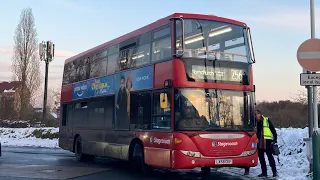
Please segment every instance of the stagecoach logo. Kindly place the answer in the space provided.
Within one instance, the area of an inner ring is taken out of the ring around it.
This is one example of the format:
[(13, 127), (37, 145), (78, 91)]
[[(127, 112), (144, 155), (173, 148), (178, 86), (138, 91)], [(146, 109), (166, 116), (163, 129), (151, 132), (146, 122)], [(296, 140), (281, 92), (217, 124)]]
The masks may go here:
[(217, 142), (215, 140), (212, 145), (214, 146), (212, 147), (216, 147), (217, 146)]
[(213, 141), (212, 146), (214, 147), (221, 146), (219, 147), (233, 146), (237, 146), (238, 144), (238, 142), (219, 142)]
[(170, 139), (159, 139), (155, 137), (151, 136), (150, 139), (150, 143), (153, 144), (153, 143), (160, 144), (170, 144)]

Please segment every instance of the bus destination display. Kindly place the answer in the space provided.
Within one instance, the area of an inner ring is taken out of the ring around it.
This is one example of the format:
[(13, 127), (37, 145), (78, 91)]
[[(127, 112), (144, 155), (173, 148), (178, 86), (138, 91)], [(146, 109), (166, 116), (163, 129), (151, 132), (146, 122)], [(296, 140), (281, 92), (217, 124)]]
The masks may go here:
[(198, 65), (192, 65), (191, 76), (191, 77), (197, 81), (203, 81), (206, 79), (210, 81), (220, 81), (235, 82), (242, 83), (244, 79), (248, 77), (248, 74), (246, 69), (242, 69), (223, 67), (214, 67)]

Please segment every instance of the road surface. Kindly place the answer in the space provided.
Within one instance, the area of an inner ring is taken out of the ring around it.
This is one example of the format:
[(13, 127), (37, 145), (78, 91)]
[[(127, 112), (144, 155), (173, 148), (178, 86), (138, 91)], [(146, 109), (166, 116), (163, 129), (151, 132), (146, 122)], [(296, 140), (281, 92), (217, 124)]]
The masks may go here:
[(152, 176), (145, 177), (131, 172), (128, 169), (128, 165), (124, 162), (98, 158), (92, 163), (77, 162), (74, 157), (74, 154), (69, 152), (58, 149), (38, 148), (25, 148), (3, 147), (2, 152), (2, 157), (0, 157), (0, 180), (28, 180), (36, 179), (34, 180), (43, 179), (63, 179), (86, 180), (104, 179), (117, 180), (132, 180), (136, 179), (147, 180), (159, 180), (163, 179), (168, 180), (175, 180), (179, 179), (188, 180), (212, 179), (219, 180), (239, 180), (244, 178), (240, 176), (233, 176), (221, 173), (213, 170), (210, 177), (201, 177), (200, 173), (196, 170), (186, 171), (176, 171), (154, 170), (153, 169)]

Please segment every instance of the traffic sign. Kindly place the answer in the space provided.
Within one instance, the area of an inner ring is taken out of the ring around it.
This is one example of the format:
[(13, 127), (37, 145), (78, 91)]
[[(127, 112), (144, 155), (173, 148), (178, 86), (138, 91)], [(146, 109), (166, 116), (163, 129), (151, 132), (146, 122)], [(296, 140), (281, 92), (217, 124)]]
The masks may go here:
[(319, 86), (320, 84), (320, 73), (315, 74), (301, 73), (300, 76), (300, 85), (303, 86)]
[(320, 39), (309, 39), (305, 41), (299, 46), (299, 47), (297, 51), (297, 58), (300, 65), (304, 68), (309, 71), (314, 72), (320, 71)]

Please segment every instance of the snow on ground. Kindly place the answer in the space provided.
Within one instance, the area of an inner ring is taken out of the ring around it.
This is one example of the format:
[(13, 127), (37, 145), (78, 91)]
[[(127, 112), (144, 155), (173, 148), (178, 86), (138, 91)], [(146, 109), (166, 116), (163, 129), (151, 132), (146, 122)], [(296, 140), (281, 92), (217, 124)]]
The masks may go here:
[[(302, 139), (308, 137), (308, 128), (301, 129), (291, 128), (283, 128), (281, 129), (277, 129), (278, 138), (278, 142), (280, 149), (280, 154), (279, 158), (280, 162), (277, 161), (277, 157), (275, 157), (277, 167), (279, 174), (279, 179), (284, 180), (308, 180), (307, 176), (309, 169), (309, 164), (306, 153), (307, 151), (306, 145)], [(51, 130), (51, 133), (55, 133), (60, 130), (57, 128), (0, 128), (0, 134), (2, 146), (28, 146), (41, 147), (58, 148), (58, 139), (43, 139), (37, 138), (32, 134), (36, 130), (44, 130), (43, 134)], [(245, 169), (233, 168), (219, 168), (218, 171), (224, 172), (228, 172), (239, 175), (243, 175)], [(261, 173), (260, 164), (258, 166), (250, 169), (250, 174), (248, 177), (256, 179), (257, 175)], [(272, 174), (271, 168), (269, 166), (268, 161), (266, 156), (266, 163), (267, 161), (268, 171), (268, 175), (271, 176)]]
[[(280, 149), (279, 161), (278, 163), (277, 156), (275, 156), (276, 164), (279, 175), (277, 179), (286, 180), (308, 180), (309, 178), (307, 177), (309, 170), (309, 162), (307, 158), (307, 150), (305, 142), (303, 142), (303, 138), (308, 138), (308, 128), (301, 129), (293, 128), (283, 128), (281, 129), (277, 129), (278, 140), (278, 144)], [(250, 168), (250, 173), (249, 177), (256, 178), (261, 172), (260, 162), (257, 167)], [(244, 173), (244, 169), (234, 168), (222, 168), (218, 171), (228, 171), (237, 174), (241, 175)], [(265, 157), (268, 169), (268, 176), (272, 176), (272, 171), (269, 165), (268, 160), (266, 154)]]
[(19, 147), (41, 147), (58, 148), (58, 139), (46, 139), (36, 138), (32, 133), (36, 130), (44, 130), (43, 134), (48, 132), (49, 130), (51, 133), (55, 133), (59, 132), (59, 128), (52, 128), (48, 127), (50, 128), (0, 128), (0, 132), (1, 144), (2, 146)]

